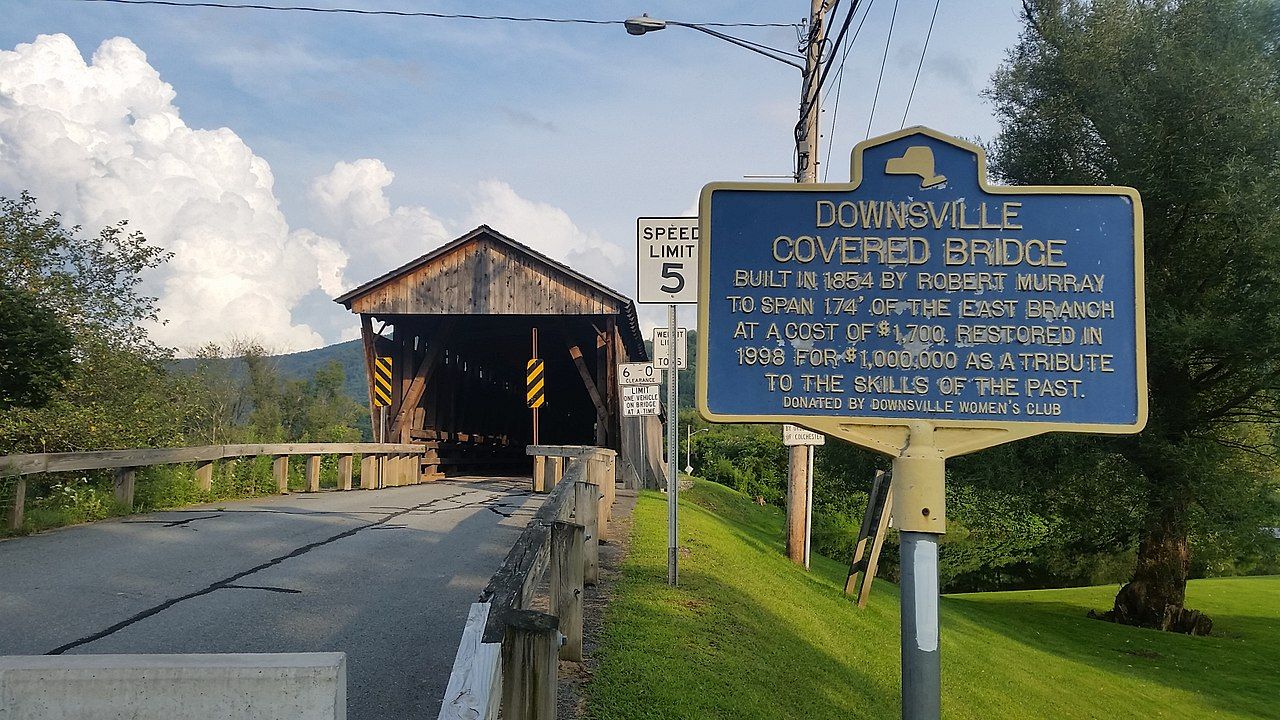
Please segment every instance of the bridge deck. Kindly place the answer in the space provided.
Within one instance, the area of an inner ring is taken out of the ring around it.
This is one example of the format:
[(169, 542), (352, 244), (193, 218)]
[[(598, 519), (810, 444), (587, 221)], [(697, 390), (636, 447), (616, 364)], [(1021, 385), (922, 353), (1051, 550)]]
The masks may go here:
[(348, 702), (351, 717), (363, 720), (435, 714), (468, 609), (530, 516), (539, 499), (527, 494), (528, 479), (459, 478), (430, 484), (364, 492), (303, 493), (141, 515), (0, 542), (0, 654), (345, 651), (348, 655)]

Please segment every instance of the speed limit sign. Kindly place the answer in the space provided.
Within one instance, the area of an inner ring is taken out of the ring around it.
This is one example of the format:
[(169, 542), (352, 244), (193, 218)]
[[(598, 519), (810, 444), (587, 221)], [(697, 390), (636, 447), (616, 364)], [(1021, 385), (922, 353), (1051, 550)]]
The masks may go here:
[(697, 217), (642, 217), (637, 220), (638, 254), (638, 302), (661, 304), (697, 303), (699, 221)]

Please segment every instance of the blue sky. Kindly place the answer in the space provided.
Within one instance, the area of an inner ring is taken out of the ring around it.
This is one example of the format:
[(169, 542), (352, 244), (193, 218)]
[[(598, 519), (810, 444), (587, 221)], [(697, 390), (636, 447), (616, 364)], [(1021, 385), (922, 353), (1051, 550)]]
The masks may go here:
[[(800, 72), (683, 27), (632, 38), (619, 26), (553, 25), (109, 5), (63, 0), (5, 1), (0, 50), (12, 50), (42, 34), (67, 34), (87, 61), (107, 38), (127, 37), (177, 95), (172, 101), (187, 127), (206, 130), (228, 129), (271, 168), (273, 194), (290, 232), (305, 230), (334, 241), (310, 257), (322, 267), (340, 249), (348, 261), (328, 287), (358, 283), (482, 221), (576, 265), (622, 291), (634, 292), (634, 222), (639, 215), (681, 214), (691, 209), (703, 183), (790, 172)], [(970, 138), (990, 138), (998, 128), (980, 93), (1019, 31), (1018, 1), (943, 0), (908, 121)], [(347, 7), (620, 19), (641, 13), (687, 21), (798, 21), (808, 8), (804, 0), (781, 2), (428, 2), (344, 0)], [(847, 180), (849, 150), (864, 137), (894, 1), (875, 0), (846, 64), (837, 113), (832, 92), (824, 109), (823, 155), (831, 144), (830, 181)], [(317, 200), (316, 179), (358, 159), (376, 159), (395, 179), (377, 186), (392, 214), (404, 207), (393, 238), (389, 222), (381, 225), (383, 247), (374, 257), (358, 222)], [(898, 130), (934, 2), (900, 0), (871, 134)], [(262, 329), (282, 350), (350, 337), (355, 325), (306, 269), (295, 293), (263, 300), (291, 305)], [(230, 329), (214, 323), (174, 324), (161, 338), (182, 347), (223, 340)], [(0, 115), (0, 194), (47, 183), (40, 167), (5, 170), (4, 125)], [(794, 50), (795, 30), (737, 28), (727, 32)], [(199, 294), (158, 291), (171, 317), (196, 312)], [(76, 218), (77, 192), (50, 193), (57, 208)], [(434, 233), (414, 234), (414, 218), (439, 221)], [(210, 286), (262, 282), (223, 276), (206, 277)], [(202, 259), (173, 272), (200, 277)], [(169, 287), (200, 285), (169, 275)], [(287, 333), (285, 326), (305, 326), (311, 333)], [(175, 226), (155, 220), (156, 234)], [(0, 107), (4, 106), (4, 74), (0, 71)], [(216, 229), (201, 243), (218, 243)]]

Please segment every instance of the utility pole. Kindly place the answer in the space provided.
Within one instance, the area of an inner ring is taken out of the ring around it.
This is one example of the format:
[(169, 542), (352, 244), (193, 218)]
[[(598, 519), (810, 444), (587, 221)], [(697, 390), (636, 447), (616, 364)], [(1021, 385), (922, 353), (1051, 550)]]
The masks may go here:
[(797, 156), (795, 176), (797, 183), (817, 183), (818, 152), (820, 129), (819, 95), (817, 85), (821, 76), (822, 42), (826, 27), (826, 16), (829, 9), (827, 0), (810, 0), (811, 5), (805, 45), (805, 67), (803, 74), (800, 110), (802, 114), (796, 128), (796, 144)]
[[(806, 38), (805, 56), (800, 107), (801, 116), (796, 127), (796, 181), (800, 183), (817, 183), (820, 118), (818, 83), (821, 77), (822, 43), (829, 8), (827, 0), (810, 0), (811, 6)], [(786, 517), (788, 530), (787, 555), (793, 562), (808, 567), (805, 538), (808, 520), (807, 498), (811, 497), (810, 448), (795, 445), (790, 450)]]

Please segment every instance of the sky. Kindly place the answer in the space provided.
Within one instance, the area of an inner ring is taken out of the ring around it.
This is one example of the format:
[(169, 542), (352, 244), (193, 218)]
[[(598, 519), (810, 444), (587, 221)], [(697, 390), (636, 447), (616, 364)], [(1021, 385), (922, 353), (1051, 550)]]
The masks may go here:
[[(125, 220), (174, 257), (144, 279), (166, 322), (150, 329), (154, 340), (187, 354), (205, 343), (251, 338), (278, 352), (307, 349), (358, 337), (359, 321), (331, 299), (484, 223), (634, 297), (637, 216), (695, 215), (698, 192), (707, 182), (791, 174), (801, 72), (689, 28), (675, 27), (634, 38), (619, 25), (543, 24), (106, 4), (71, 0), (0, 0), (0, 196), (30, 191), (44, 209), (90, 229)], [(854, 27), (867, 15), (839, 76), (832, 71), (824, 104), (819, 175), (832, 182), (847, 181), (851, 148), (866, 137), (899, 129), (935, 5), (929, 0), (863, 0)], [(906, 121), (979, 141), (999, 131), (982, 91), (1019, 34), (1018, 0), (942, 0)], [(308, 0), (313, 6), (621, 20), (641, 13), (684, 22), (799, 22), (807, 12), (807, 0), (568, 2), (357, 0)], [(734, 28), (720, 30), (794, 52), (798, 40), (794, 28)], [(661, 306), (640, 307), (645, 326), (666, 320)]]

